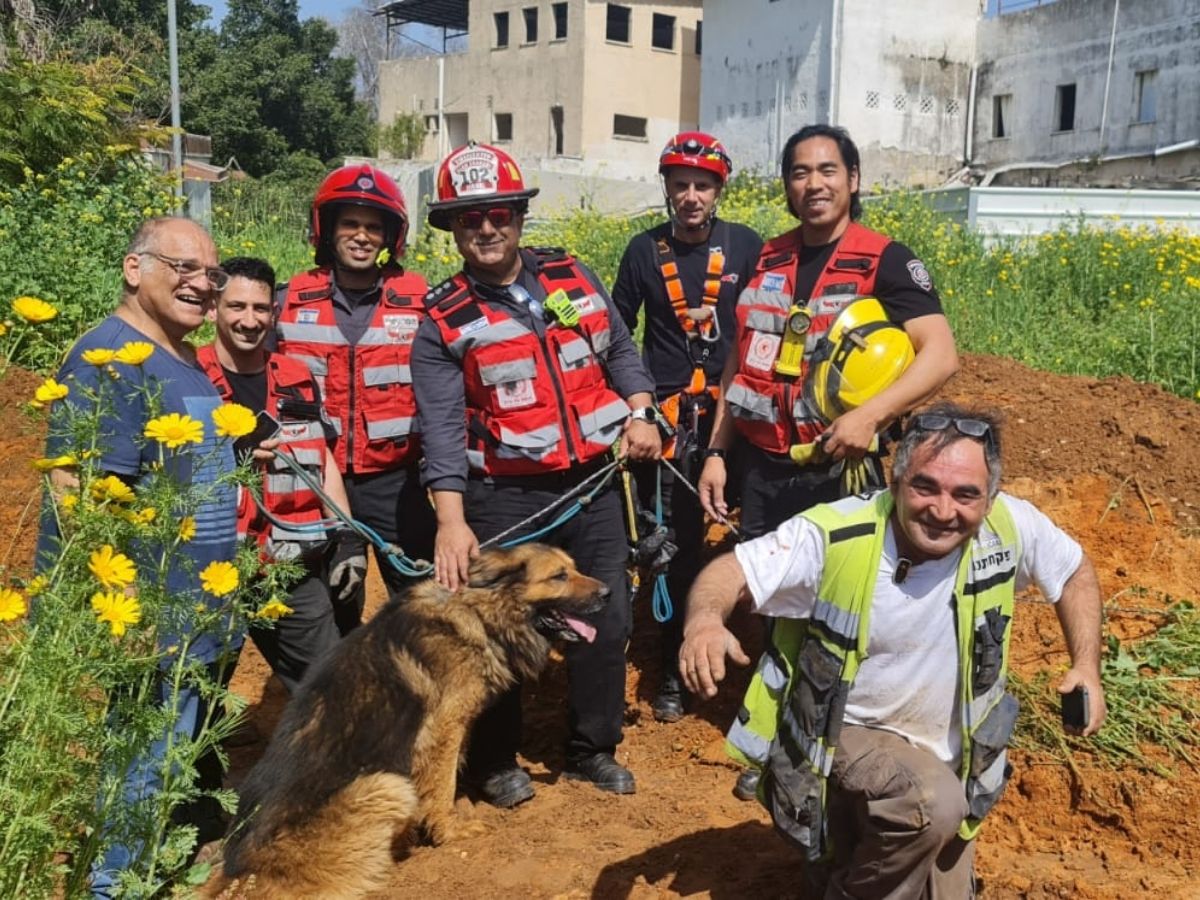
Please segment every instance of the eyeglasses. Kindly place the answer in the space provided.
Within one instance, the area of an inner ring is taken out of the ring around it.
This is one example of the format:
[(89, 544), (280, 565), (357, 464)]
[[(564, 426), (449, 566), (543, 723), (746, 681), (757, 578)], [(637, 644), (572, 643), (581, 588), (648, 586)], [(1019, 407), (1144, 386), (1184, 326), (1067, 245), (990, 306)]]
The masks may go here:
[(969, 418), (960, 418), (937, 414), (927, 414), (918, 414), (913, 418), (912, 423), (914, 429), (924, 431), (943, 431), (952, 427), (959, 433), (965, 436), (982, 440), (987, 448), (994, 451), (995, 447), (995, 438), (990, 423), (981, 419)]
[(471, 230), (479, 229), (483, 224), (485, 217), (495, 228), (502, 228), (511, 224), (516, 214), (516, 210), (509, 206), (501, 206), (485, 210), (471, 209), (460, 212), (456, 217), (455, 221), (460, 227)]
[(194, 260), (173, 258), (155, 252), (147, 251), (138, 255), (153, 257), (169, 267), (183, 280), (192, 280), (203, 274), (215, 291), (222, 291), (229, 282), (229, 274), (219, 267), (206, 267)]

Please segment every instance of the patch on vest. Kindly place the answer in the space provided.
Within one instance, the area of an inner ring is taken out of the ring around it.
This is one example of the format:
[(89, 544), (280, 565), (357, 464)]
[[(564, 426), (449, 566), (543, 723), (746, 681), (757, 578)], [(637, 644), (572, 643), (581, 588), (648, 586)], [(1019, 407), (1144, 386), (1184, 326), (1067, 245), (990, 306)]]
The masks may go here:
[(589, 294), (581, 298), (571, 301), (580, 314), (592, 313), (595, 309), (594, 296)]
[(925, 291), (930, 291), (932, 288), (932, 279), (928, 271), (921, 260), (914, 259), (907, 262), (907, 268), (914, 283), (920, 288)]
[(396, 343), (408, 344), (412, 342), (419, 324), (419, 317), (415, 314), (384, 314), (383, 319), (384, 328), (390, 340)]
[(297, 324), (316, 324), (319, 320), (319, 311), (315, 309), (304, 309), (297, 312)]
[(782, 292), (786, 286), (786, 278), (784, 274), (780, 273), (769, 273), (763, 276), (761, 284), (761, 289), (765, 291), (778, 292)]
[(530, 406), (536, 403), (536, 395), (532, 377), (515, 381), (498, 384), (495, 389), (498, 406), (502, 409), (509, 410)]
[(483, 316), (465, 324), (459, 328), (459, 333), (461, 337), (481, 330), (487, 327), (488, 323), (488, 319)]
[(739, 273), (734, 272), (723, 275), (720, 280), (723, 283), (737, 284), (739, 280)]
[(307, 423), (281, 423), (280, 428), (279, 435), (285, 439), (292, 440), (305, 437), (309, 427)]
[(745, 362), (748, 367), (767, 372), (772, 371), (780, 347), (782, 336), (774, 334), (755, 332), (747, 350)]

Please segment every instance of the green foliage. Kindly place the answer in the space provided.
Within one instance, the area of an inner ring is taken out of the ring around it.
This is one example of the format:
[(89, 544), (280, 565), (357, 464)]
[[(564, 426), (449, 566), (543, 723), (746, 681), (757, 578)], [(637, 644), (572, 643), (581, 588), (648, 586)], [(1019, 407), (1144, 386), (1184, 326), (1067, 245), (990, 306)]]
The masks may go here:
[[(51, 426), (74, 461), (54, 460), (78, 473), (79, 486), (59, 493), (52, 508), (62, 538), (52, 566), (19, 588), (0, 587), (0, 796), (0, 897), (83, 896), (91, 862), (116, 840), (133, 849), (136, 859), (122, 878), (122, 897), (153, 897), (184, 864), (195, 841), (195, 828), (173, 825), (173, 811), (200, 794), (195, 786), (197, 759), (218, 747), (236, 726), (241, 703), (222, 686), (220, 676), (195, 660), (189, 649), (201, 634), (229, 647), (286, 569), (257, 580), (258, 552), (247, 546), (235, 561), (236, 583), (219, 586), (194, 570), (183, 546), (192, 537), (180, 529), (182, 518), (193, 515), (214, 489), (182, 483), (172, 477), (172, 456), (191, 452), (158, 444), (160, 467), (142, 478), (133, 491), (99, 470), (98, 422), (117, 392), (133, 381), (110, 367), (98, 391), (68, 383), (78, 406), (57, 405)], [(155, 772), (163, 787), (151, 797), (128, 798), (121, 788), (132, 761), (147, 758), (151, 743), (170, 734)], [(205, 721), (197, 736), (174, 732), (177, 701), (183, 690), (199, 690), (223, 716)], [(164, 573), (179, 570), (196, 586), (193, 592), (170, 591)], [(124, 562), (97, 560), (104, 545), (122, 555)], [(153, 409), (157, 400), (152, 389), (134, 388)], [(249, 472), (240, 469), (223, 479), (249, 480)], [(221, 791), (218, 801), (228, 805), (233, 798)]]
[(207, 29), (196, 34), (186, 53), (183, 117), (190, 131), (212, 135), (214, 159), (223, 162), (234, 156), (244, 171), (262, 176), (278, 168), (290, 154), (301, 151), (324, 161), (367, 150), (372, 130), (367, 107), (354, 98), (355, 63), (350, 59), (333, 56), (338, 34), (321, 19), (299, 20), (295, 0), (232, 0), (218, 36)]
[[(0, 190), (0, 303), (12, 329), (6, 336), (7, 359), (35, 369), (51, 369), (81, 333), (111, 312), (120, 297), (121, 263), (126, 245), (140, 222), (147, 217), (172, 213), (176, 202), (165, 181), (135, 155), (118, 147), (99, 152), (85, 150), (79, 157), (67, 157), (44, 174), (26, 170), (16, 185)], [(7, 306), (13, 297), (33, 295), (54, 305), (59, 313), (52, 321), (32, 326), (13, 321)]]
[(86, 64), (56, 61), (40, 64), (17, 58), (0, 70), (0, 184), (18, 184), (27, 168), (41, 174), (49, 171), (66, 156), (101, 151), (107, 146), (117, 144), (136, 145), (141, 129), (132, 116), (131, 101), (141, 76), (116, 58), (106, 56)]
[(1060, 719), (1061, 697), (1051, 686), (1048, 672), (1028, 681), (1013, 678), (1013, 688), (1022, 705), (1015, 746), (1049, 753), (1068, 761), (1073, 751), (1090, 751), (1100, 760), (1112, 766), (1132, 766), (1162, 775), (1170, 774), (1161, 755), (1148, 756), (1146, 751), (1151, 745), (1162, 749), (1168, 762), (1196, 763), (1196, 750), (1200, 745), (1200, 700), (1193, 689), (1200, 670), (1200, 613), (1188, 602), (1168, 607), (1163, 625), (1148, 638), (1125, 644), (1110, 633), (1101, 672), (1109, 714), (1101, 731), (1084, 740), (1063, 735)]
[(377, 139), (378, 150), (395, 158), (404, 159), (413, 159), (422, 148), (426, 135), (424, 116), (419, 113), (400, 114), (388, 125), (379, 127)]

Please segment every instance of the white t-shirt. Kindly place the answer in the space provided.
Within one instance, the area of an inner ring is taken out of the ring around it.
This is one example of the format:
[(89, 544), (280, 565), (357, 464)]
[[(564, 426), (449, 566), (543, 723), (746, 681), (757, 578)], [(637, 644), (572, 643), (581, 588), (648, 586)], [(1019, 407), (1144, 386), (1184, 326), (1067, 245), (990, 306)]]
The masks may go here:
[[(955, 619), (952, 598), (962, 548), (946, 557), (912, 566), (901, 585), (893, 581), (898, 556), (893, 527), (889, 520), (871, 608), (867, 658), (861, 664), (849, 693), (845, 722), (892, 731), (954, 765), (961, 751), (958, 692), (959, 670)], [(824, 549), (820, 531), (806, 519), (796, 515), (773, 532), (734, 548), (758, 613), (777, 618), (810, 618), (824, 567)], [(1035, 584), (1050, 601), (1057, 602), (1065, 584), (1081, 563), (1083, 548), (1031, 504), (1003, 493), (1021, 541), (1015, 589)], [(853, 509), (868, 501), (852, 496), (834, 504), (840, 508)]]

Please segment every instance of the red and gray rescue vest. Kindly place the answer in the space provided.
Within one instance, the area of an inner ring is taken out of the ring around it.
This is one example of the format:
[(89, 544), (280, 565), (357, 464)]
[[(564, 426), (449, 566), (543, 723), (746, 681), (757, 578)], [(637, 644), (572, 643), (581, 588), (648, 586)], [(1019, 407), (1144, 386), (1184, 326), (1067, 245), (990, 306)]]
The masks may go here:
[[(734, 759), (766, 770), (759, 793), (779, 829), (818, 859), (826, 853), (825, 789), (838, 743), (849, 693), (862, 660), (867, 656), (875, 582), (894, 501), (889, 491), (813, 507), (800, 514), (821, 530), (826, 557), (812, 615), (807, 619), (774, 619), (770, 643), (747, 690), (740, 713), (728, 733), (727, 750)], [(997, 497), (978, 533), (964, 549), (955, 576), (953, 600), (956, 619), (959, 716), (962, 749), (960, 770), (969, 812), (959, 829), (964, 840), (974, 837), (984, 816), (998, 801), (1010, 775), (1006, 749), (1019, 711), (1017, 701), (1007, 690), (1007, 671), (1017, 568), (1022, 550), (1017, 529), (1002, 494)]]
[(629, 414), (629, 405), (608, 384), (605, 367), (611, 336), (607, 304), (572, 257), (559, 250), (534, 249), (540, 267), (536, 276), (548, 297), (561, 290), (578, 314), (578, 323), (568, 327), (559, 316), (548, 324), (543, 338), (512, 316), (503, 303), (490, 302), (472, 293), (466, 275), (459, 273), (429, 293), (428, 313), (437, 324), (446, 347), (462, 363), (467, 407), (467, 459), (471, 470), (494, 476), (540, 475), (590, 461), (610, 450)]
[(428, 285), (422, 276), (397, 269), (385, 269), (380, 297), (367, 330), (352, 347), (338, 326), (332, 299), (333, 283), (330, 269), (314, 269), (291, 278), (278, 320), (279, 352), (305, 363), (321, 388), (326, 409), (338, 436), (333, 453), (341, 472), (373, 473), (416, 462), (421, 454), (410, 365), (413, 340), (425, 311), (423, 300)]
[(810, 443), (827, 427), (804, 397), (805, 382), (816, 351), (839, 313), (858, 297), (873, 295), (880, 256), (891, 240), (852, 221), (847, 228), (815, 284), (806, 306), (810, 320), (805, 338), (804, 356), (799, 377), (787, 376), (775, 370), (790, 313), (794, 303), (804, 305), (804, 300), (794, 299), (802, 244), (799, 227), (766, 243), (761, 250), (754, 277), (740, 295), (736, 311), (738, 367), (725, 396), (737, 430), (753, 445), (773, 454), (786, 454), (792, 445)]
[[(327, 449), (325, 428), (319, 416), (300, 418), (283, 410), (288, 401), (298, 401), (318, 409), (314, 378), (305, 366), (277, 353), (264, 353), (267, 392), (265, 411), (280, 423), (280, 451), (290, 454), (319, 484), (323, 483)], [(270, 515), (284, 523), (311, 524), (324, 518), (322, 501), (284, 462), (273, 460), (264, 467), (262, 487), (262, 504)], [(272, 556), (277, 555), (272, 549), (285, 543), (318, 546), (326, 540), (324, 531), (294, 531), (268, 521), (261, 514), (253, 496), (247, 488), (238, 486), (238, 538), (252, 537)], [(214, 344), (207, 344), (197, 351), (198, 362), (225, 402), (234, 402), (232, 389), (217, 357)]]

